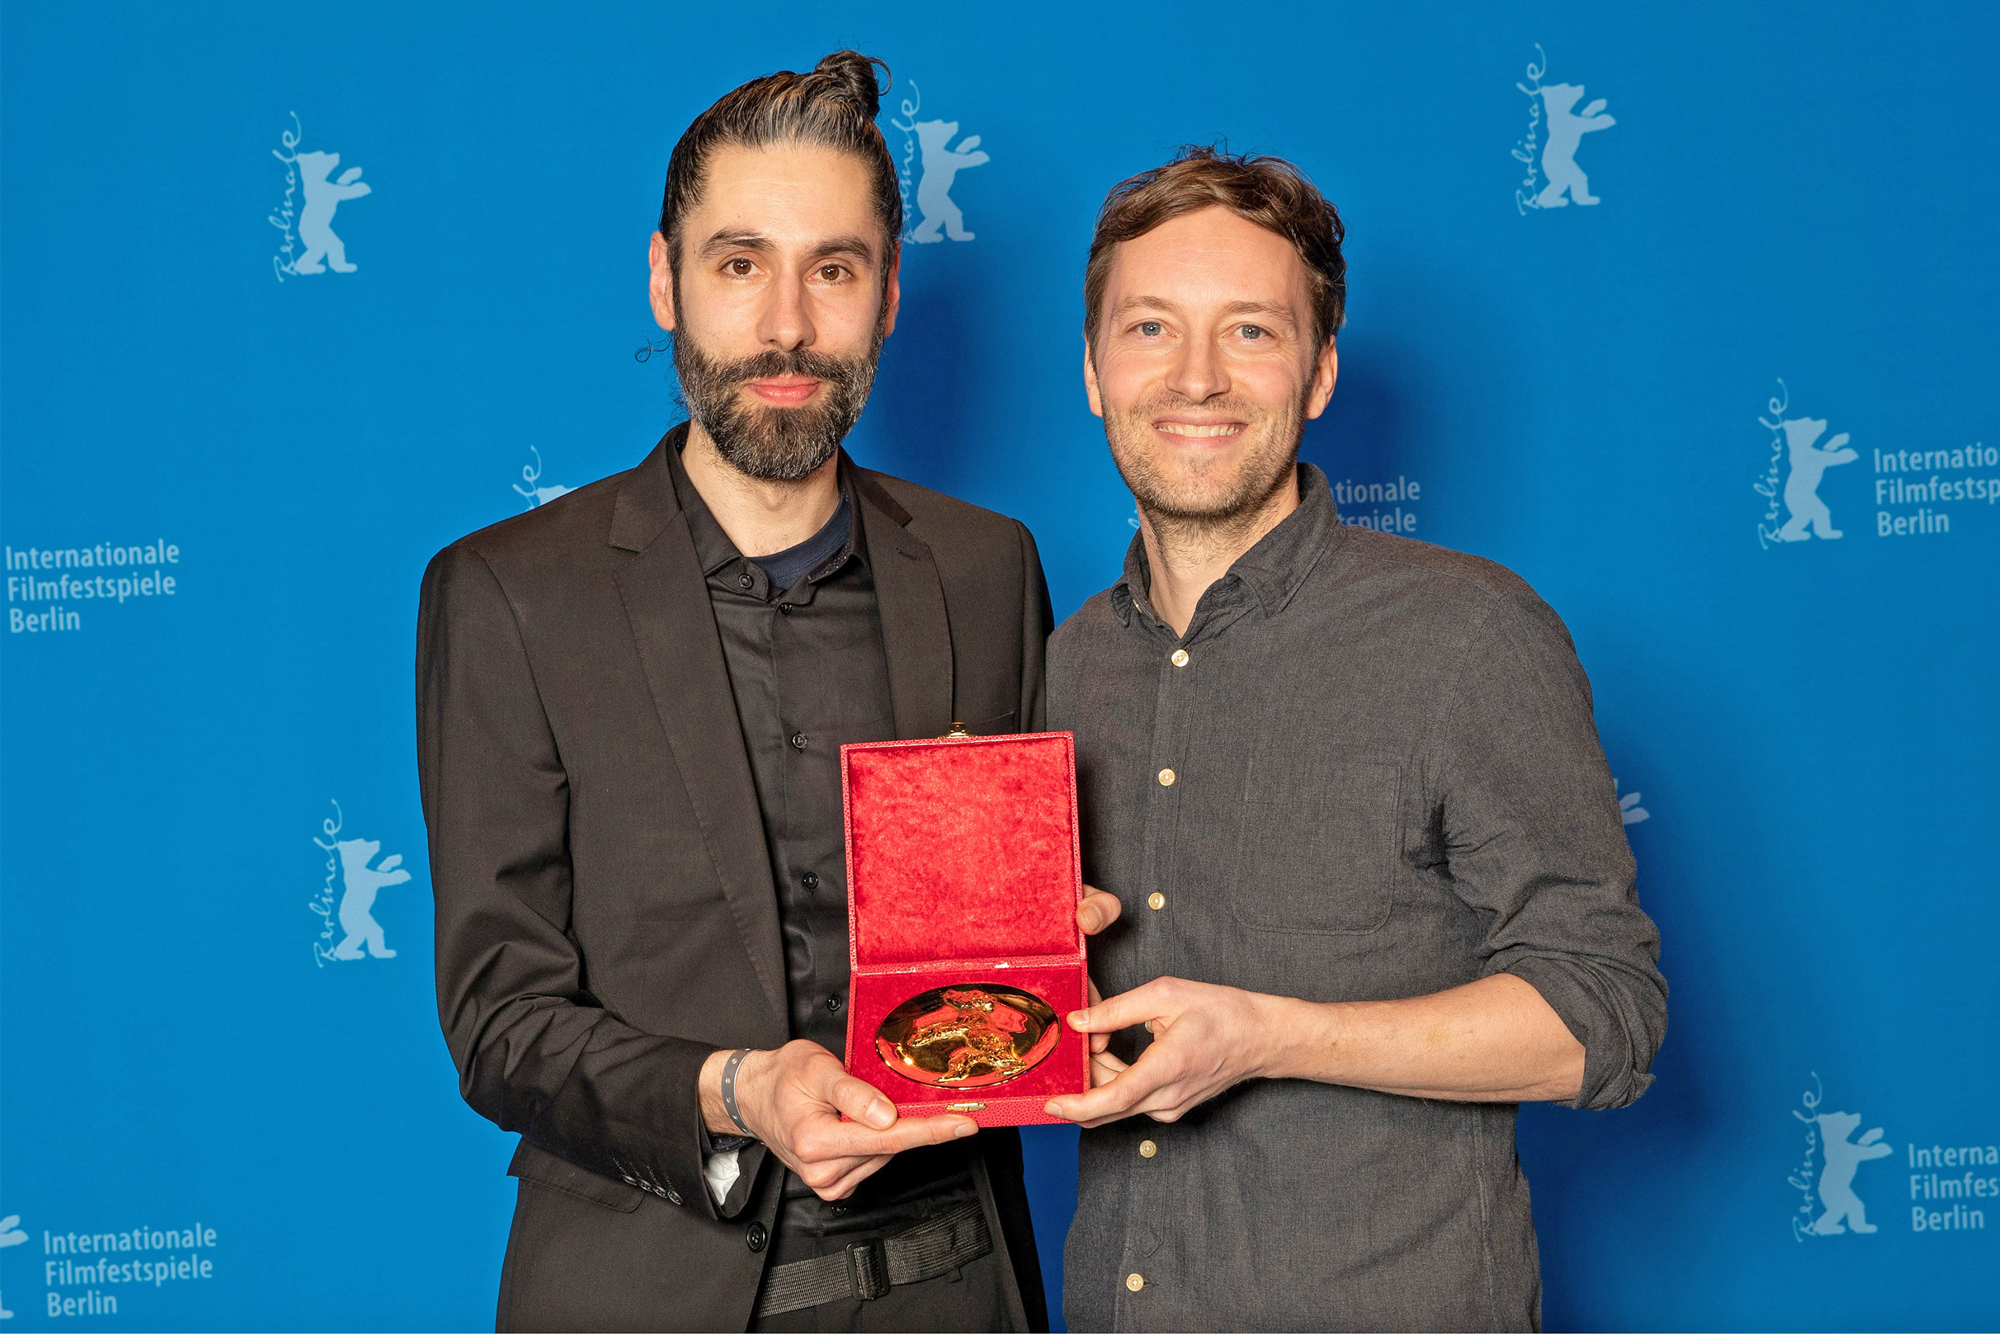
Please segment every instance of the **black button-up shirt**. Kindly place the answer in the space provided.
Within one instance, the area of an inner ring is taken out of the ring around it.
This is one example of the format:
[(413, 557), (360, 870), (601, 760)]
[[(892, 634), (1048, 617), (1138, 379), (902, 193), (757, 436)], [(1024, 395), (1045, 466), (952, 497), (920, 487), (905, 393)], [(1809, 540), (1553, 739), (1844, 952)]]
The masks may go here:
[[(1589, 687), (1560, 620), (1522, 581), (1490, 562), (1339, 522), (1324, 475), (1300, 467), (1301, 505), (1206, 591), (1180, 637), (1149, 610), (1144, 549), (1135, 538), (1120, 583), (1092, 599), (1050, 638), (1049, 725), (1076, 731), (1086, 879), (1121, 898), (1122, 919), (1090, 945), (1092, 975), (1107, 996), (1165, 974), (1321, 1002), (1416, 997), (1505, 971), (1534, 984), (1587, 1049), (1580, 1107), (1616, 1107), (1640, 1095), (1666, 1020), (1656, 929), (1639, 907), (1614, 787), (1593, 726)], [(1514, 1106), (1424, 1100), (1304, 1081), (1251, 1080), (1165, 1125), (1141, 1116), (1082, 1134), (1080, 1202), (1067, 1250), (1064, 1305), (1073, 1328), (1527, 1328), (1539, 1319), (1539, 1279), (1527, 1188), (1514, 1156)], [(1134, 1060), (1146, 1037), (1137, 1029), (1115, 1038), (1113, 1051)]]
[[(852, 483), (843, 459), (839, 509), (822, 531), (790, 551), (754, 560), (740, 555), (673, 454), (669, 464), (706, 582), (756, 790), (777, 893), (792, 1033), (844, 1057), (850, 970), (840, 757), (842, 744), (895, 739), (896, 730), (878, 606)], [(973, 1192), (964, 1145), (945, 1145), (900, 1155), (839, 1205), (827, 1205), (788, 1172), (779, 1232), (779, 1261), (808, 1233), (894, 1231), (922, 1220), (929, 1202)], [(802, 571), (788, 587), (774, 585), (767, 568)]]

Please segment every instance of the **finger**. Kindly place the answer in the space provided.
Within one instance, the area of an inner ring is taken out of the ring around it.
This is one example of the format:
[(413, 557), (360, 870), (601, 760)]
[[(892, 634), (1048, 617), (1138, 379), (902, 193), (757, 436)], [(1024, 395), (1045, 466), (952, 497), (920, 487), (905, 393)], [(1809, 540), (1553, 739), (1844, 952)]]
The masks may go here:
[(1122, 912), (1122, 903), (1116, 896), (1085, 885), (1083, 897), (1077, 908), (1076, 917), (1079, 927), (1088, 935), (1097, 934), (1118, 920)]
[(837, 1179), (830, 1185), (816, 1189), (815, 1193), (825, 1200), (832, 1201), (843, 1199), (854, 1193), (860, 1184), (890, 1161), (889, 1156), (874, 1156), (863, 1160), (854, 1168)]
[(1093, 1057), (1091, 1063), (1091, 1086), (1096, 1087), (1107, 1083), (1129, 1067), (1123, 1060), (1107, 1052)]
[(1044, 1110), (1050, 1115), (1087, 1124), (1100, 1123), (1132, 1114), (1143, 1100), (1172, 1077), (1167, 1061), (1156, 1059), (1149, 1062), (1150, 1051), (1123, 1071), (1116, 1072), (1110, 1080), (1083, 1094), (1067, 1095), (1049, 1100)]
[[(1105, 1052), (1108, 1048), (1111, 1035), (1104, 1033), (1095, 1033), (1090, 1035), (1089, 1042), (1090, 1050), (1093, 1056)], [(1094, 981), (1088, 981), (1088, 1004), (1093, 1007), (1101, 1004), (1102, 997)]]
[(850, 1119), (878, 1131), (886, 1130), (897, 1122), (897, 1112), (892, 1102), (873, 1086), (858, 1078), (843, 1073), (829, 1081), (824, 1098)]
[(1138, 1025), (1166, 1013), (1165, 999), (1160, 992), (1160, 979), (1103, 1000), (1084, 1010), (1073, 1012), (1067, 1017), (1070, 1026), (1077, 1031), (1092, 1033), (1109, 1033)]
[(886, 1130), (872, 1130), (861, 1124), (837, 1122), (831, 1118), (794, 1142), (801, 1158), (818, 1161), (834, 1158), (883, 1156), (941, 1143), (976, 1133), (977, 1123), (962, 1115), (906, 1116)]

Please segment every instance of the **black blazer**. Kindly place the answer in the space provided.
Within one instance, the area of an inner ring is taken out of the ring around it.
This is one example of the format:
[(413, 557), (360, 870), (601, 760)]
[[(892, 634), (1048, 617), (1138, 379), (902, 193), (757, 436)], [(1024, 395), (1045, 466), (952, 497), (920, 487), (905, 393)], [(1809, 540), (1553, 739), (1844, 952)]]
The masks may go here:
[[(778, 909), (758, 805), (710, 602), (663, 451), (679, 446), (679, 427), (638, 466), (460, 540), (435, 556), (423, 580), (417, 649), (418, 756), (436, 902), (436, 965), (440, 1020), (470, 1106), (523, 1139), (510, 1170), (522, 1183), (501, 1283), (500, 1327), (744, 1329), (761, 1278), (782, 1175), (771, 1162), (738, 1217), (721, 1217), (701, 1178), (697, 1071), (714, 1048), (779, 1047), (789, 1035)], [(1050, 604), (1033, 540), (1021, 523), (888, 476), (856, 469), (847, 458), (878, 597), (898, 737), (937, 737), (959, 719), (979, 734), (1039, 729)], [(1023, 1325), (1047, 1327), (1015, 1132), (981, 1132), (989, 1225), (1020, 1280)], [(744, 1151), (743, 1171), (765, 1169), (763, 1146)]]

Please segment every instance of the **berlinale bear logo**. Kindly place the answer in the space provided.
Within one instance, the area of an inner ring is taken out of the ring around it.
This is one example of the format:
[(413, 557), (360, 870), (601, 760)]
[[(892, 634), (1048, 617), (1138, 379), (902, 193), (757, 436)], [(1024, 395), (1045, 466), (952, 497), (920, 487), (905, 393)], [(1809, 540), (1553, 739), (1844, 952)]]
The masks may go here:
[[(1757, 420), (1771, 435), (1766, 471), (1752, 489), (1766, 498), (1766, 510), (1757, 528), (1761, 547), (1768, 547), (1774, 542), (1797, 543), (1817, 537), (1823, 540), (1840, 539), (1844, 533), (1834, 526), (1830, 509), (1817, 492), (1826, 469), (1857, 461), (1858, 453), (1847, 446), (1850, 436), (1842, 431), (1819, 445), (1828, 424), (1824, 419), (1788, 416), (1789, 395), (1783, 379), (1778, 380), (1780, 394), (1767, 401), (1768, 416)], [(1779, 522), (1779, 499), (1787, 512), (1783, 523)]]
[(1840, 1111), (1820, 1112), (1825, 1095), (1817, 1073), (1813, 1073), (1814, 1088), (1803, 1092), (1800, 1105), (1791, 1114), (1806, 1127), (1803, 1159), (1787, 1180), (1801, 1194), (1801, 1201), (1790, 1225), (1796, 1239), (1802, 1242), (1809, 1237), (1876, 1233), (1879, 1227), (1867, 1221), (1864, 1203), (1853, 1187), (1860, 1163), (1889, 1156), (1893, 1148), (1882, 1141), (1883, 1129), (1877, 1126), (1853, 1138), (1863, 1119), (1859, 1113)]
[[(340, 837), (345, 817), (336, 801), (334, 817), (322, 821), (322, 837), (315, 837), (312, 842), (326, 853), (324, 885), (309, 906), (324, 922), (314, 946), (315, 962), (322, 967), (330, 961), (353, 961), (368, 957), (386, 959), (395, 957), (396, 951), (388, 947), (383, 926), (372, 914), (379, 890), (410, 881), (410, 871), (401, 868), (402, 857), (398, 853), (374, 862), (381, 849), (381, 841)], [(341, 934), (336, 940), (336, 924)]]
[(951, 141), (958, 135), (959, 122), (937, 119), (917, 122), (915, 116), (921, 105), (921, 93), (913, 81), (910, 88), (915, 97), (902, 100), (900, 107), (904, 120), (891, 119), (891, 125), (903, 132), (904, 151), (898, 167), (899, 184), (906, 220), (910, 219), (913, 189), (915, 206), (923, 217), (903, 239), (924, 245), (948, 239), (967, 243), (976, 237), (965, 228), (962, 211), (949, 194), (959, 171), (987, 163), (991, 157), (979, 148), (981, 136), (967, 136), (953, 148)]
[(544, 467), (537, 448), (531, 446), (534, 463), (522, 466), (522, 480), (527, 486), (516, 483), (512, 488), (527, 500), (530, 510), (545, 504), (575, 489), (561, 484), (540, 485)]
[[(363, 169), (352, 166), (333, 179), (332, 170), (340, 164), (340, 154), (320, 151), (299, 151), (303, 130), (296, 113), (292, 113), (293, 128), (281, 133), (281, 147), (272, 154), (287, 165), (285, 196), (279, 208), (267, 220), (280, 230), (283, 238), (273, 266), (280, 283), (288, 276), (309, 276), (327, 272), (354, 273), (359, 267), (347, 259), (345, 245), (331, 227), (339, 203), (373, 193), (370, 185), (359, 180)], [(299, 194), (303, 194), (303, 209), (299, 207)]]
[(1608, 102), (1601, 97), (1586, 104), (1580, 112), (1572, 110), (1585, 94), (1583, 84), (1541, 84), (1549, 62), (1537, 43), (1538, 60), (1526, 66), (1527, 82), (1515, 86), (1531, 100), (1528, 130), (1511, 154), (1528, 168), (1516, 192), (1517, 210), (1523, 215), (1531, 209), (1542, 210), (1566, 207), (1570, 202), (1582, 206), (1597, 206), (1601, 198), (1591, 193), (1587, 176), (1574, 158), (1585, 134), (1613, 127), (1617, 120), (1604, 112)]
[[(23, 1244), (29, 1240), (28, 1235), (19, 1228), (20, 1215), (9, 1215), (0, 1219), (0, 1249)], [(0, 1301), (0, 1319), (12, 1319), (14, 1313), (4, 1307), (4, 1301)]]

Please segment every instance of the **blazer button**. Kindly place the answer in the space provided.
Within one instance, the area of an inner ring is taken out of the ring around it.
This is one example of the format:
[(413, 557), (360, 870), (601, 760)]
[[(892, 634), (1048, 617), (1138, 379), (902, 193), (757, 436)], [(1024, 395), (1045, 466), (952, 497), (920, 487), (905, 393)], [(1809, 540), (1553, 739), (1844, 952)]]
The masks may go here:
[(678, 1206), (683, 1203), (682, 1198), (676, 1189), (668, 1188), (665, 1193), (665, 1198), (674, 1205)]
[(761, 1252), (766, 1246), (769, 1234), (765, 1226), (760, 1222), (753, 1221), (746, 1227), (744, 1235), (746, 1246), (752, 1252)]

